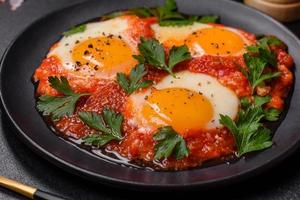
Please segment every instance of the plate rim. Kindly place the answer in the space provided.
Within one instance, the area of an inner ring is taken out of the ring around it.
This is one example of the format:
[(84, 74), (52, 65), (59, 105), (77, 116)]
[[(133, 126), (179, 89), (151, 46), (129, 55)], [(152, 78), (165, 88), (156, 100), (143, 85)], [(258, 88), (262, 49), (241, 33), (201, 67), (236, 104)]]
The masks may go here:
[[(0, 88), (0, 97), (2, 108), (5, 112), (4, 113), (8, 118), (12, 124), (19, 139), (28, 147), (41, 157), (63, 170), (71, 173), (87, 180), (99, 183), (99, 182), (110, 186), (116, 187), (129, 186), (127, 185), (134, 186), (129, 189), (138, 190), (163, 190), (172, 188), (173, 189), (192, 189), (196, 187), (198, 189), (202, 186), (209, 187), (207, 188), (221, 186), (230, 182), (230, 184), (244, 180), (248, 178), (262, 173), (273, 166), (277, 165), (288, 157), (300, 147), (300, 140), (295, 143), (292, 147), (281, 153), (275, 158), (266, 163), (261, 164), (257, 167), (246, 170), (228, 177), (207, 181), (200, 181), (192, 183), (177, 185), (170, 184), (156, 185), (134, 181), (130, 181), (114, 178), (96, 173), (76, 166), (60, 158), (48, 151), (44, 149), (27, 135), (15, 121), (11, 115), (8, 109), (3, 96), (3, 87), (1, 83)], [(87, 3), (87, 1), (83, 2), (61, 8), (46, 14), (32, 22), (21, 31), (9, 44), (3, 54), (0, 61), (0, 82), (3, 82), (2, 71), (5, 59), (16, 40), (21, 36), (29, 29), (36, 24), (48, 17), (69, 9), (83, 5)], [(232, 4), (238, 4), (248, 10), (267, 19), (274, 24), (278, 26), (292, 37), (300, 45), (300, 39), (290, 30), (280, 22), (262, 12), (238, 2), (230, 0), (217, 0)], [(97, 180), (91, 178), (96, 176)], [(166, 172), (158, 172), (162, 174)]]

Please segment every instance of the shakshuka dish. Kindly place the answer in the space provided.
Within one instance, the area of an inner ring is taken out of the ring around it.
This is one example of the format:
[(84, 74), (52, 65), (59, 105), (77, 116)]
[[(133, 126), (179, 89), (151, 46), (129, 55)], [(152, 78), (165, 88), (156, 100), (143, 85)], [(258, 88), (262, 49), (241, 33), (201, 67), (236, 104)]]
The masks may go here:
[(35, 72), (33, 78), (36, 83), (37, 109), (44, 117), (46, 122), (60, 137), (74, 142), (86, 150), (101, 152), (107, 157), (122, 159), (137, 166), (160, 170), (181, 170), (200, 166), (209, 161), (223, 161), (229, 158), (238, 158), (252, 152), (272, 147), (272, 133), (266, 124), (278, 120), (284, 108), (284, 101), (293, 82), (293, 58), (288, 54), (287, 46), (274, 35), (256, 35), (240, 29), (220, 24), (217, 16), (193, 16), (179, 13), (173, 0), (167, 0), (164, 6), (153, 8), (139, 8), (116, 12), (103, 16), (99, 20), (73, 27), (63, 33), (63, 37), (51, 47), (47, 55)]

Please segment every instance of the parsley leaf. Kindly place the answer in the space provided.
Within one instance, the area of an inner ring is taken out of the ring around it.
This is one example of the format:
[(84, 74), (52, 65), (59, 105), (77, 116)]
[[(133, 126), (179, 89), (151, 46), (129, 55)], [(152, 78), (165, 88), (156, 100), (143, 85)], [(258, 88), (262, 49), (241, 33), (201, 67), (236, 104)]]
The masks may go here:
[(271, 96), (259, 96), (255, 95), (254, 98), (254, 102), (255, 106), (260, 107), (261, 107), (265, 104), (269, 102), (271, 100)]
[(86, 29), (86, 24), (84, 24), (82, 25), (76, 26), (65, 32), (63, 32), (64, 37), (65, 36), (69, 36), (77, 33), (84, 32)]
[(163, 45), (160, 44), (157, 40), (153, 38), (149, 39), (146, 39), (142, 37), (140, 42), (138, 46), (139, 50), (141, 55), (137, 57), (139, 57), (138, 61), (142, 61), (141, 60), (142, 57), (145, 63), (146, 63), (154, 66), (161, 69), (166, 68), (167, 68), (165, 61), (165, 54)]
[(99, 148), (99, 147), (103, 146), (109, 142), (116, 139), (115, 138), (115, 137), (111, 135), (104, 134), (98, 135), (100, 134), (91, 134), (93, 135), (89, 135), (83, 138), (83, 143), (89, 145), (95, 146)]
[(169, 60), (168, 64), (169, 68), (173, 69), (174, 66), (179, 63), (183, 61), (191, 59), (191, 55), (187, 46), (185, 45), (177, 47), (174, 46), (172, 47), (169, 53)]
[(172, 155), (174, 155), (177, 160), (183, 159), (183, 158), (188, 156), (189, 152), (186, 144), (184, 140), (173, 128), (169, 126), (165, 126), (158, 129), (157, 133), (153, 136), (153, 138), (157, 143), (154, 148), (155, 152), (155, 154), (154, 159), (159, 160), (163, 158), (167, 158), (171, 156)]
[(281, 45), (282, 43), (279, 39), (272, 37), (262, 37), (262, 38), (258, 40), (258, 44), (246, 47), (249, 52), (259, 54), (259, 56), (266, 64), (270, 64), (270, 65), (275, 67), (277, 64), (276, 56), (275, 53), (270, 50), (269, 45)]
[(249, 81), (251, 85), (253, 90), (259, 85), (265, 81), (266, 80), (278, 77), (282, 74), (279, 72), (272, 72), (264, 74), (263, 73), (264, 70), (266, 66), (267, 62), (259, 57), (252, 57), (249, 53), (245, 53), (247, 54), (244, 54), (244, 59), (246, 64), (248, 68), (248, 71), (242, 68), (241, 70), (244, 75), (246, 76)]
[(235, 123), (229, 116), (220, 115), (220, 123), (227, 127), (234, 135), (237, 147), (237, 156), (239, 157), (246, 153), (250, 152), (264, 149), (270, 147), (272, 144), (270, 133), (270, 131), (266, 128), (259, 122), (264, 116), (264, 114), (260, 107), (250, 106), (248, 109), (239, 111), (238, 119)]
[(179, 26), (190, 25), (194, 23), (194, 22), (207, 23), (214, 23), (218, 20), (219, 16), (201, 16), (203, 17), (195, 16), (187, 16), (182, 14), (178, 12), (177, 6), (175, 0), (166, 0), (164, 6), (160, 7), (157, 8), (158, 17), (160, 26)]
[(276, 121), (278, 120), (281, 113), (281, 111), (277, 109), (273, 108), (270, 108), (264, 111), (265, 113), (265, 119), (269, 121)]
[(73, 114), (76, 106), (77, 101), (81, 98), (80, 97), (88, 95), (89, 94), (77, 94), (73, 92), (69, 84), (67, 79), (65, 77), (61, 77), (60, 79), (57, 77), (49, 77), (48, 80), (50, 82), (50, 86), (55, 89), (60, 93), (64, 94), (66, 96), (52, 96), (46, 95), (40, 96), (38, 101), (37, 104), (37, 109), (44, 115), (51, 115), (51, 119), (55, 121), (66, 115), (69, 116)]
[(177, 6), (175, 0), (166, 0), (164, 5), (160, 7), (151, 8), (143, 7), (130, 9), (126, 11), (119, 11), (108, 14), (103, 16), (102, 19), (103, 20), (111, 19), (117, 17), (125, 15), (135, 15), (141, 17), (150, 17), (154, 16), (158, 18), (159, 24), (161, 26), (181, 26), (190, 25), (194, 23), (194, 22), (207, 23), (215, 23), (219, 18), (218, 16), (210, 15), (200, 17), (198, 16), (190, 16), (182, 14), (178, 11)]
[(141, 54), (137, 56), (133, 56), (141, 63), (144, 63), (149, 64), (159, 69), (164, 70), (173, 75), (174, 77), (173, 69), (175, 65), (181, 62), (186, 60), (191, 59), (191, 56), (186, 45), (184, 45), (177, 47), (172, 47), (169, 53), (169, 60), (167, 65), (166, 60), (166, 56), (165, 54), (163, 45), (159, 43), (159, 41), (153, 38), (149, 39), (141, 38), (141, 42), (138, 46), (140, 53)]
[(127, 94), (132, 94), (132, 93), (140, 88), (144, 88), (149, 86), (153, 82), (150, 80), (146, 80), (142, 81), (143, 76), (145, 76), (147, 72), (145, 70), (144, 64), (138, 64), (132, 69), (128, 78), (127, 79), (126, 74), (122, 73), (117, 73), (117, 81), (119, 84)]
[(85, 124), (94, 129), (101, 132), (101, 134), (95, 134), (89, 135), (83, 138), (84, 143), (87, 144), (97, 146), (99, 147), (104, 145), (110, 141), (112, 140), (116, 140), (120, 141), (123, 138), (121, 130), (121, 125), (123, 121), (123, 117), (121, 114), (117, 113), (111, 109), (105, 108), (102, 115), (100, 115), (94, 112), (80, 112), (78, 113), (79, 117)]
[(213, 15), (206, 15), (208, 16), (203, 16), (196, 20), (199, 22), (202, 23), (215, 23), (219, 20), (219, 16)]
[(237, 156), (239, 157), (246, 153), (250, 152), (264, 149), (269, 147), (272, 145), (271, 136), (271, 131), (263, 126), (263, 125), (260, 121), (264, 119), (271, 121), (275, 121), (278, 119), (280, 112), (276, 109), (271, 108), (266, 110), (263, 110), (262, 106), (267, 103), (271, 100), (271, 96), (260, 97), (262, 96), (254, 96), (254, 102), (252, 103), (246, 98), (242, 98), (241, 101), (242, 108), (239, 113), (237, 121), (235, 122), (228, 116), (220, 115), (220, 123), (227, 127), (233, 134), (235, 138), (237, 146)]

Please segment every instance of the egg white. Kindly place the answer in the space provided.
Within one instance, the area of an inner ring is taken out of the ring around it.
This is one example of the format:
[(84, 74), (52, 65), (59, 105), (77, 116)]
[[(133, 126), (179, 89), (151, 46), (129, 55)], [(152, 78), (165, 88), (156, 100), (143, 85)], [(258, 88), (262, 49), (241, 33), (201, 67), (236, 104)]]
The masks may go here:
[[(206, 97), (210, 102), (213, 108), (213, 116), (211, 120), (206, 124), (205, 129), (220, 128), (224, 126), (219, 122), (220, 114), (226, 115), (233, 119), (233, 121), (236, 117), (239, 109), (240, 104), (239, 99), (235, 93), (228, 88), (220, 84), (217, 79), (213, 77), (206, 74), (198, 73), (193, 73), (189, 71), (182, 71), (175, 74), (176, 78), (170, 75), (166, 77), (153, 87), (158, 90), (173, 88), (180, 88), (185, 89), (199, 93)], [(151, 87), (145, 91), (136, 93), (131, 95), (129, 99), (132, 104), (131, 111), (133, 114), (133, 118), (129, 121), (134, 125), (140, 127), (141, 131), (148, 131), (152, 129), (148, 124), (147, 120), (143, 117), (142, 112), (143, 105), (147, 104), (146, 97), (151, 95)], [(163, 122), (159, 122), (159, 124), (168, 125)]]
[(194, 32), (205, 28), (210, 28), (213, 26), (206, 24), (194, 22), (193, 24), (185, 26), (161, 26), (158, 24), (157, 23), (152, 25), (151, 26), (155, 34), (155, 38), (161, 43), (163, 43), (168, 40), (173, 39), (179, 40), (183, 40), (188, 36)]
[[(153, 30), (155, 34), (155, 38), (161, 43), (163, 43), (168, 40), (172, 40), (183, 41), (191, 34), (202, 29), (210, 28), (214, 27), (214, 26), (197, 22), (194, 22), (193, 24), (185, 26), (161, 26), (158, 24), (154, 24), (150, 26)], [(250, 45), (253, 43), (247, 39), (241, 32), (239, 29), (232, 28), (230, 27), (222, 26), (221, 28), (228, 30), (235, 33), (236, 34), (241, 37), (245, 45)], [(188, 47), (194, 49), (193, 54), (192, 52), (192, 57), (200, 57), (204, 55), (209, 55), (204, 50), (199, 44), (196, 44), (192, 46), (194, 47)], [(238, 55), (242, 55), (246, 52), (245, 48), (235, 54), (233, 54), (234, 56)], [(220, 56), (227, 56), (225, 55), (217, 55)]]
[[(76, 33), (69, 36), (65, 36), (57, 43), (55, 47), (51, 49), (47, 56), (47, 57), (54, 56), (58, 57), (60, 60), (64, 69), (75, 72), (76, 62), (75, 64), (72, 58), (72, 49), (76, 46), (78, 42), (82, 42), (89, 39), (94, 38), (111, 35), (116, 36), (121, 36), (123, 41), (128, 44), (131, 49), (135, 54), (137, 51), (137, 47), (136, 42), (132, 41), (132, 39), (128, 36), (126, 32), (130, 27), (127, 18), (115, 18), (109, 20), (97, 22), (89, 23), (86, 24), (86, 28), (84, 32)], [(81, 71), (84, 75), (95, 75), (95, 71), (88, 70), (87, 72)]]

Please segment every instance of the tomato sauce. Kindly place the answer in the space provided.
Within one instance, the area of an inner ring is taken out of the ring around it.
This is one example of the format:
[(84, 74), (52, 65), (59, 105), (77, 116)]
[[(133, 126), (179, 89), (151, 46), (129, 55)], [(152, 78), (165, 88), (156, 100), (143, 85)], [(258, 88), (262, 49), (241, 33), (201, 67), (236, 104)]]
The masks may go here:
[[(82, 77), (64, 70), (58, 58), (53, 56), (45, 59), (36, 71), (34, 75), (34, 80), (38, 82), (37, 94), (57, 96), (57, 91), (50, 87), (48, 80), (48, 76), (65, 76), (68, 80), (75, 93), (89, 93), (91, 96), (83, 97), (77, 104), (76, 111), (73, 116), (61, 118), (59, 121), (53, 122), (53, 126), (58, 133), (65, 138), (72, 137), (70, 138), (79, 139), (90, 134), (95, 132), (81, 121), (76, 114), (80, 111), (92, 111), (100, 114), (105, 107), (109, 107), (124, 115), (124, 121), (122, 125), (122, 130), (125, 138), (119, 142), (112, 141), (104, 147), (107, 150), (114, 151), (130, 160), (140, 160), (145, 163), (161, 169), (172, 169), (177, 170), (189, 168), (201, 165), (205, 161), (221, 158), (225, 156), (232, 155), (235, 151), (235, 143), (233, 135), (225, 128), (188, 133), (184, 137), (189, 149), (189, 156), (181, 160), (176, 160), (171, 157), (158, 162), (153, 160), (154, 156), (154, 149), (153, 132), (149, 133), (140, 133), (137, 128), (129, 123), (124, 110), (128, 97), (114, 80), (102, 80), (91, 77)], [(241, 67), (246, 67), (242, 56), (217, 56), (206, 55), (182, 63), (176, 67), (175, 71), (188, 70), (195, 73), (203, 73), (217, 78), (221, 84), (231, 89), (238, 97), (251, 96), (252, 89), (247, 79), (240, 70)], [(293, 82), (293, 75), (291, 71), (293, 64), (293, 58), (282, 48), (272, 48), (276, 52), (278, 63), (278, 70), (282, 73), (280, 77), (271, 82), (271, 91), (272, 99), (268, 106), (280, 109), (284, 108), (284, 100)], [(155, 19), (150, 18), (144, 21), (132, 21), (139, 31), (130, 31), (133, 38), (140, 38), (141, 35), (148, 37), (152, 36), (153, 32), (144, 32), (143, 27), (147, 24), (155, 23)], [(157, 82), (168, 75), (166, 72), (147, 66), (148, 73), (145, 78)], [(247, 37), (252, 38), (253, 34), (248, 34)]]

